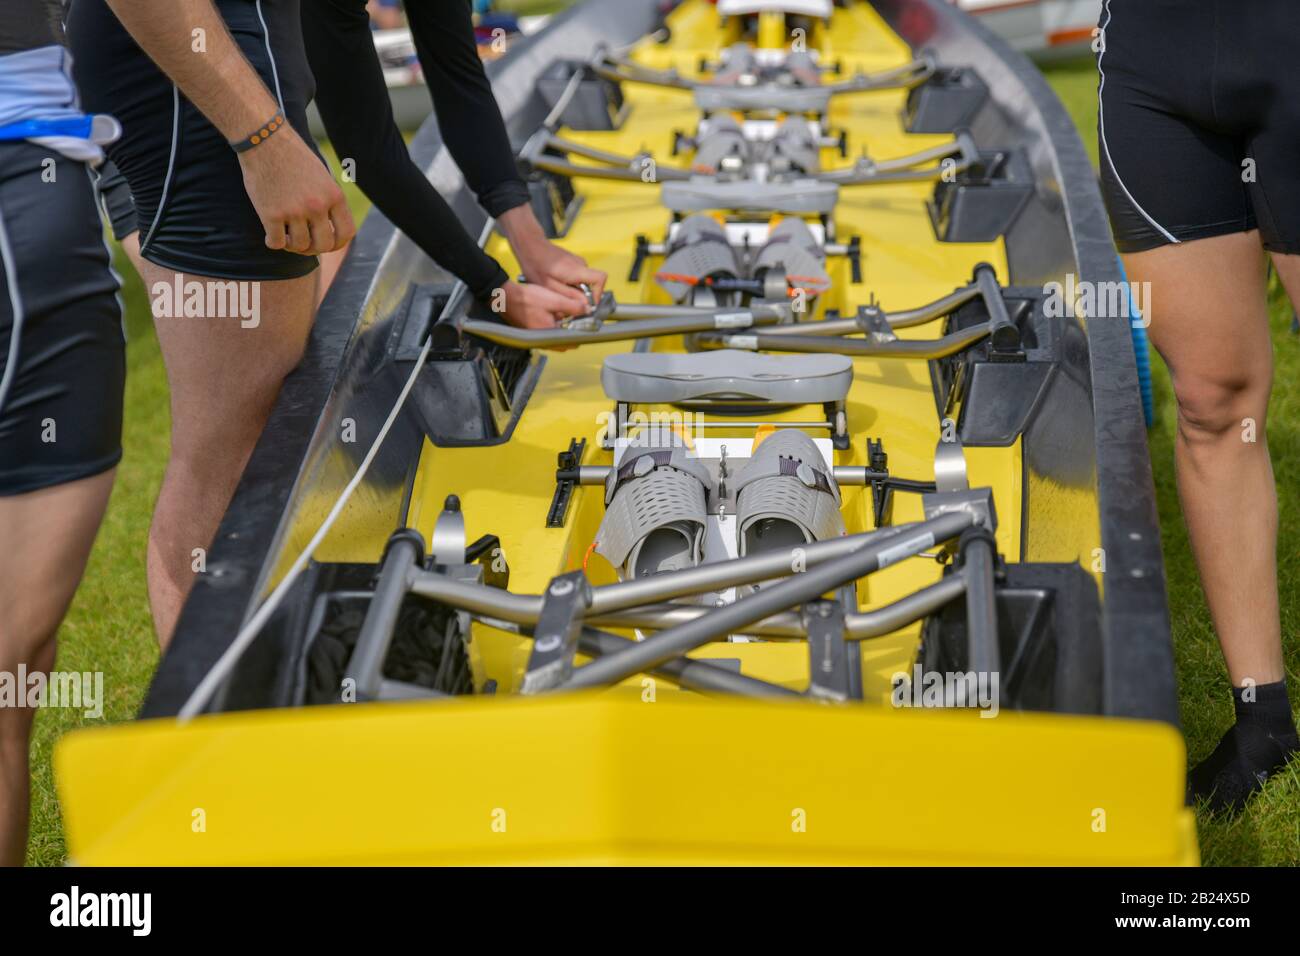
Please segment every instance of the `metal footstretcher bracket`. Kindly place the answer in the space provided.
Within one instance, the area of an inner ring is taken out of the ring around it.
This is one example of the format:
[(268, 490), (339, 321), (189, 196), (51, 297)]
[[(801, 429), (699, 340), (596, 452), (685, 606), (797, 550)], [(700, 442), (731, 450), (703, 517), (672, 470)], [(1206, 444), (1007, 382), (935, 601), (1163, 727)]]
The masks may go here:
[(849, 649), (845, 639), (845, 611), (838, 601), (820, 600), (805, 604), (802, 609), (802, 622), (807, 633), (810, 668), (810, 681), (807, 693), (809, 697), (822, 700), (841, 702), (849, 700), (851, 695), (851, 683), (849, 667)]
[(569, 678), (572, 673), (584, 616), (591, 603), (592, 589), (583, 572), (578, 570), (554, 578), (545, 592), (534, 632), (534, 640), (522, 687), (522, 694), (532, 694), (556, 688)]

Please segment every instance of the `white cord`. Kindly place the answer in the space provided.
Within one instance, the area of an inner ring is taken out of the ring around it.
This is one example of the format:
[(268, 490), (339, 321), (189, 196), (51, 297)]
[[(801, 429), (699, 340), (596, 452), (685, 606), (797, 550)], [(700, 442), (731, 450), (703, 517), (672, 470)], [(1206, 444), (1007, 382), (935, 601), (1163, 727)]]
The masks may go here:
[(411, 374), (376, 438), (360, 465), (357, 472), (341, 493), (334, 506), (304, 550), (299, 555), (280, 582), (240, 631), (196, 688), (179, 712), (179, 718), (184, 722), (199, 713), (270, 617), (278, 608), (286, 594), (332, 527), (355, 489), (360, 483), (397, 417), (427, 357), (431, 340), (426, 339)]
[(570, 79), (551, 110), (543, 121), (543, 127), (549, 130), (558, 122), (575, 94), (583, 79), (584, 69), (580, 66)]
[[(203, 710), (265, 624), (278, 608), (286, 595), (338, 518), (350, 497), (361, 482), (400, 412), (429, 354), (432, 338), (426, 337), (413, 369), (388, 416), (354, 476), (343, 490), (317, 531), (280, 581), (195, 688), (178, 713), (179, 722), (187, 722)], [(489, 218), (479, 239), (480, 248), (485, 242), (495, 224), (493, 219)], [(448, 308), (458, 301), (459, 296), (454, 291), (448, 302)]]

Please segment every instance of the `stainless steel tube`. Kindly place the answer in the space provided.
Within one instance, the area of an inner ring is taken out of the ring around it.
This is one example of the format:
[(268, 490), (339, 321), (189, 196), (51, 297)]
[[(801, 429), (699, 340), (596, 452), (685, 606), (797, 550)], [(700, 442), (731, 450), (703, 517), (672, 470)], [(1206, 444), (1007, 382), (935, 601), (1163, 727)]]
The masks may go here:
[(776, 613), (814, 599), (848, 582), (856, 580), (890, 563), (932, 547), (936, 542), (951, 539), (972, 525), (974, 520), (970, 513), (948, 513), (917, 525), (904, 537), (886, 539), (859, 547), (849, 554), (811, 568), (701, 618), (661, 632), (617, 654), (601, 658), (577, 670), (563, 686), (576, 689), (611, 684), (680, 656), (701, 645), (724, 635), (744, 632), (745, 627)]
[[(884, 607), (864, 612), (851, 612), (846, 615), (846, 640), (861, 640), (888, 634), (929, 614), (959, 597), (966, 591), (967, 583), (964, 576), (954, 574)], [(586, 619), (587, 623), (599, 627), (621, 627), (660, 631), (696, 620), (714, 612), (715, 608), (665, 603), (639, 607), (597, 615)], [(805, 633), (798, 614), (786, 611), (765, 618), (745, 628), (744, 635), (782, 640), (802, 640)]]
[(647, 604), (797, 574), (796, 565), (807, 568), (839, 558), (865, 547), (884, 545), (903, 535), (910, 536), (922, 530), (922, 522), (883, 529), (864, 534), (845, 536), (805, 545), (795, 554), (794, 549), (766, 552), (721, 562), (705, 564), (672, 573), (634, 579), (596, 588), (588, 617)]
[[(931, 303), (911, 309), (894, 312), (884, 312), (883, 316), (887, 324), (895, 329), (920, 326), (944, 317), (980, 294), (976, 286), (972, 285), (957, 290)], [(765, 330), (764, 334), (770, 336), (827, 336), (859, 333), (864, 331), (855, 318), (840, 318), (820, 321), (782, 325)]]
[(757, 351), (798, 352), (829, 354), (840, 354), (863, 357), (932, 360), (946, 357), (960, 352), (986, 337), (990, 331), (990, 323), (981, 323), (935, 339), (901, 340), (885, 343), (876, 343), (863, 339), (829, 336), (770, 334), (766, 332), (732, 334), (715, 332), (702, 333), (697, 340), (700, 347), (706, 349), (738, 348)]
[[(549, 329), (523, 329), (497, 322), (468, 318), (462, 321), (460, 327), (461, 332), (515, 348), (543, 348), (629, 340), (716, 330), (728, 320), (718, 317), (743, 313), (748, 310), (738, 309), (731, 313), (721, 310), (713, 310), (703, 314), (672, 316), (651, 319), (608, 322), (595, 329), (587, 330), (559, 328)], [(759, 326), (774, 324), (778, 317), (762, 314), (752, 316), (752, 325)]]
[(541, 610), (542, 598), (537, 595), (521, 595), (488, 586), (455, 581), (435, 572), (416, 571), (411, 580), (410, 591), (459, 609), (502, 619), (513, 623), (530, 625), (535, 623)]
[(987, 264), (979, 264), (975, 270), (975, 282), (981, 294), (990, 317), (989, 322), (992, 347), (999, 351), (1017, 351), (1020, 347), (1020, 332), (1010, 317), (993, 267)]
[(630, 303), (618, 303), (614, 307), (610, 317), (617, 320), (636, 319), (646, 319), (668, 317), (694, 317), (724, 314), (748, 313), (758, 318), (770, 318), (776, 320), (783, 320), (791, 317), (792, 311), (789, 303), (755, 303), (730, 309), (714, 306), (700, 306)]
[(1000, 654), (994, 581), (994, 553), (991, 541), (984, 537), (974, 537), (967, 541), (963, 550), (963, 575), (966, 579), (967, 609), (968, 669), (978, 674), (991, 674), (1000, 672)]
[[(706, 692), (721, 692), (745, 696), (773, 698), (802, 696), (798, 692), (779, 685), (749, 677), (710, 662), (679, 657), (665, 662), (651, 671), (653, 675), (663, 677), (689, 689)], [(598, 658), (623, 652), (637, 645), (636, 641), (590, 628), (584, 628), (579, 638), (579, 649), (585, 654)]]

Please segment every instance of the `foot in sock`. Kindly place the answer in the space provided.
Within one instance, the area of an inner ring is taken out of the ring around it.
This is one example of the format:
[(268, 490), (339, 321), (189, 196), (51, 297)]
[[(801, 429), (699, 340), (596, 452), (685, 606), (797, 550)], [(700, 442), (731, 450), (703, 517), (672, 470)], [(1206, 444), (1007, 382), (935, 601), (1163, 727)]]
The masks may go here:
[(1300, 744), (1287, 695), (1285, 680), (1279, 683), (1232, 689), (1237, 722), (1223, 737), (1211, 755), (1190, 772), (1188, 782), (1188, 800), (1208, 799), (1211, 811), (1239, 810), (1253, 793), (1261, 789), (1269, 777), (1283, 768), (1291, 757), (1300, 752)]

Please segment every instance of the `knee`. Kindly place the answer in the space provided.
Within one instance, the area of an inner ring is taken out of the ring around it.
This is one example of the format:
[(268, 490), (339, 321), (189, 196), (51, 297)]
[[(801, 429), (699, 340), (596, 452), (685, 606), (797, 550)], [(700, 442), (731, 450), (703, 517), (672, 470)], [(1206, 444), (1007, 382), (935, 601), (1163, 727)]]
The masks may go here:
[[(66, 607), (64, 602), (36, 600), (19, 606), (19, 612), (0, 632), (0, 671), (16, 676), (20, 667), (24, 667), (28, 673), (47, 672), (54, 665), (57, 631)], [(17, 692), (22, 693), (24, 688), (19, 687)]]
[(1195, 381), (1175, 383), (1179, 431), (1182, 438), (1192, 444), (1214, 443), (1227, 439), (1236, 439), (1247, 433), (1262, 433), (1267, 404), (1268, 388), (1245, 377), (1224, 376), (1216, 379), (1201, 378)]
[(258, 387), (274, 396), (278, 391), (283, 382), (301, 363), (307, 349), (307, 340), (303, 338), (289, 341), (276, 342), (273, 348), (268, 350), (260, 367), (256, 371), (256, 383)]
[(29, 671), (47, 670), (53, 665), (57, 632), (72, 601), (80, 575), (48, 574), (48, 562), (38, 555), (32, 566), (36, 574), (28, 574), (14, 565), (15, 574), (8, 580), (0, 581), (0, 606), (5, 610), (0, 616), (0, 673), (14, 673), (19, 664), (25, 665)]
[(268, 359), (261, 367), (253, 371), (241, 385), (237, 396), (231, 398), (231, 403), (240, 408), (243, 418), (241, 423), (244, 428), (260, 433), (271, 410), (278, 398), (285, 381), (301, 362), (302, 350), (290, 352), (286, 350)]

